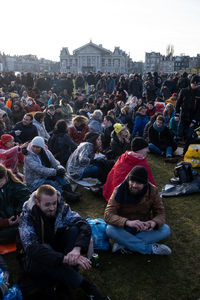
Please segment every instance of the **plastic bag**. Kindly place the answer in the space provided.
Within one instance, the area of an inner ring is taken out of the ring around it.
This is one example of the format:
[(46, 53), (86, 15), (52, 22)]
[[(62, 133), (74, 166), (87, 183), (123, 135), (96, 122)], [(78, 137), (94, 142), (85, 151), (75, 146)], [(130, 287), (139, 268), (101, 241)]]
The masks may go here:
[(109, 239), (106, 233), (106, 229), (107, 225), (105, 221), (103, 219), (99, 218), (95, 219), (89, 218), (87, 220), (91, 227), (92, 231), (92, 238), (94, 246), (94, 249), (101, 250), (109, 250), (110, 246)]

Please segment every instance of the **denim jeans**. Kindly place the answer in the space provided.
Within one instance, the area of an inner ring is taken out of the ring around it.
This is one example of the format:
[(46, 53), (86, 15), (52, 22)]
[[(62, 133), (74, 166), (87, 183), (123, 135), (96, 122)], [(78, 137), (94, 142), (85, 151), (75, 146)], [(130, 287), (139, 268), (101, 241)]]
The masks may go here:
[(160, 241), (169, 237), (170, 233), (170, 228), (167, 224), (163, 224), (158, 230), (154, 230), (147, 232), (140, 232), (134, 235), (125, 230), (125, 229), (110, 225), (107, 226), (106, 232), (109, 238), (113, 239), (115, 241), (126, 248), (132, 251), (141, 253), (142, 254), (151, 254), (152, 252), (152, 244)]
[(52, 186), (61, 193), (62, 193), (62, 189), (61, 187), (67, 184), (69, 184), (65, 178), (66, 177), (56, 176), (56, 182), (52, 180), (45, 180), (43, 184), (47, 184)]
[(83, 173), (81, 178), (86, 178), (88, 177), (97, 178), (101, 170), (99, 167), (94, 165), (95, 166), (90, 166), (86, 168), (85, 169)]
[[(164, 151), (163, 151), (153, 144), (151, 143), (150, 142), (149, 147), (150, 152), (156, 153), (162, 155), (164, 154)], [(166, 155), (166, 157), (171, 157), (172, 155), (172, 147), (170, 146), (168, 146), (165, 151)]]

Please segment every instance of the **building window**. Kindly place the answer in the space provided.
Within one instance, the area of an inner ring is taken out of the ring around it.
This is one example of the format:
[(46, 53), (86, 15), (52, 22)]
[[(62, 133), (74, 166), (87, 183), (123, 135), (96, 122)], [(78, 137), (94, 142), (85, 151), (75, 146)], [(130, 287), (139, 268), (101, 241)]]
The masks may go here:
[(111, 67), (111, 59), (108, 59), (108, 67)]
[(102, 67), (106, 66), (105, 65), (105, 60), (106, 59), (102, 58)]

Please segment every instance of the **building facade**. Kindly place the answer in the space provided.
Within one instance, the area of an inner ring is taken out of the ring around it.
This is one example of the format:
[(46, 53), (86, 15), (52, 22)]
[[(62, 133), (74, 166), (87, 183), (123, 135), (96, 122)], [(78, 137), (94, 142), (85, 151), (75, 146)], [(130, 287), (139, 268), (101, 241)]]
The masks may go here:
[(177, 72), (183, 70), (184, 70), (191, 68), (195, 68), (197, 65), (199, 60), (199, 55), (198, 53), (196, 57), (193, 57), (187, 56), (183, 54), (179, 56), (172, 56), (171, 54), (166, 56), (162, 55), (158, 52), (152, 52), (148, 53), (145, 53), (145, 66), (144, 68), (145, 72), (159, 72), (170, 73)]
[(89, 43), (73, 51), (71, 56), (67, 47), (63, 48), (60, 53), (60, 72), (70, 72), (75, 74), (80, 71), (84, 73), (102, 71), (102, 72), (119, 73), (130, 73), (132, 64), (131, 58), (123, 51), (119, 47), (115, 47), (113, 52), (102, 47), (102, 45), (97, 45), (90, 41)]

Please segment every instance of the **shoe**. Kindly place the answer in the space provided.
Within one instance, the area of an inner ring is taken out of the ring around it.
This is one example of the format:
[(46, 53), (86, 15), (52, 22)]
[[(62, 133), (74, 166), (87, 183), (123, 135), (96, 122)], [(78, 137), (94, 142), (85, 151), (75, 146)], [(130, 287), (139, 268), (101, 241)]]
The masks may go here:
[(152, 254), (159, 255), (170, 255), (172, 253), (171, 249), (167, 246), (163, 244), (159, 244), (156, 243), (152, 244)]
[(177, 157), (167, 157), (165, 160), (165, 162), (174, 163), (175, 163), (179, 160), (178, 159)]
[(112, 251), (112, 253), (115, 253), (122, 250), (125, 250), (125, 247), (121, 245), (116, 242), (113, 244)]
[(80, 201), (80, 196), (77, 194), (72, 192), (68, 192), (64, 190), (62, 193), (63, 200), (67, 203), (76, 203)]
[(108, 296), (104, 295), (97, 287), (94, 283), (86, 279), (85, 278), (83, 284), (82, 282), (82, 287), (84, 291), (85, 291), (87, 295), (90, 300), (111, 300)]

